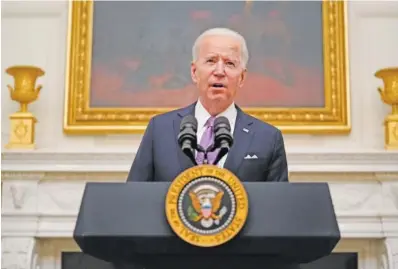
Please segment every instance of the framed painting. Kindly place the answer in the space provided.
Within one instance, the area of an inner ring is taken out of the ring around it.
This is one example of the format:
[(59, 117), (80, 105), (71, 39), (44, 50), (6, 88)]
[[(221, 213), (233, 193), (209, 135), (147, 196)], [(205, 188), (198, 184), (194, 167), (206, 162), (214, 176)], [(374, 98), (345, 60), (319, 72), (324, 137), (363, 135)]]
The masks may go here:
[(237, 95), (236, 102), (244, 111), (279, 128), (285, 133), (324, 134), (347, 134), (351, 128), (349, 109), (348, 68), (346, 49), (345, 3), (341, 1), (275, 1), (174, 1), (71, 1), (70, 5), (64, 129), (67, 134), (143, 133), (152, 116), (191, 104), (197, 97), (197, 92), (191, 80), (190, 73), (192, 46), (197, 36), (206, 29), (213, 27), (228, 27), (241, 33), (246, 39), (249, 51), (248, 76), (244, 86)]

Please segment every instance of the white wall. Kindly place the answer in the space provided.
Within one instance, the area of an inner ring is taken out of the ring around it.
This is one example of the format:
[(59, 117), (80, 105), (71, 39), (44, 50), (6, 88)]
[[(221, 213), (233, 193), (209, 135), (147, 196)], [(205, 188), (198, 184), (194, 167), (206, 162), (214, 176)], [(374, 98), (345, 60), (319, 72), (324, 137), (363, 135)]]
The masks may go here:
[[(63, 134), (62, 124), (64, 105), (67, 25), (68, 17), (68, 2), (52, 1), (30, 2), (2, 2), (2, 81), (1, 87), (2, 109), (2, 141), (3, 147), (8, 142), (9, 126), (8, 115), (18, 110), (18, 104), (10, 100), (6, 84), (13, 84), (12, 77), (4, 73), (6, 67), (17, 64), (32, 64), (40, 66), (46, 71), (46, 75), (38, 80), (43, 86), (39, 100), (28, 107), (37, 117), (39, 121), (37, 128), (37, 143), (39, 151), (73, 151), (80, 152), (101, 151), (134, 152), (141, 138), (139, 135), (98, 137), (88, 136), (67, 136)], [(336, 151), (340, 152), (355, 151), (372, 151), (383, 150), (384, 140), (383, 119), (391, 109), (382, 103), (376, 89), (383, 82), (374, 77), (375, 70), (398, 64), (398, 2), (369, 2), (349, 1), (348, 6), (348, 21), (351, 101), (352, 115), (352, 131), (350, 135), (344, 136), (313, 136), (285, 135), (286, 144), (288, 152), (312, 151)]]

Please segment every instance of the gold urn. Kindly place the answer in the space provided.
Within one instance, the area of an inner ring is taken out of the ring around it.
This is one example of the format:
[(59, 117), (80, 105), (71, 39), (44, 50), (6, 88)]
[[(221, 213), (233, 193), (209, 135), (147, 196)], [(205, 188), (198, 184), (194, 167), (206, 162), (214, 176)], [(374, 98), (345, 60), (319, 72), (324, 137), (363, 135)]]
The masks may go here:
[(45, 74), (43, 70), (38, 67), (32, 66), (13, 66), (6, 69), (6, 73), (14, 77), (14, 87), (7, 85), (10, 92), (11, 99), (19, 103), (21, 107), (19, 111), (10, 115), (11, 125), (9, 142), (5, 147), (9, 149), (31, 149), (35, 148), (35, 124), (37, 121), (33, 114), (28, 111), (28, 105), (33, 102), (38, 98), (42, 86), (40, 85), (36, 86), (36, 82), (37, 78)]
[(379, 86), (378, 90), (381, 96), (382, 101), (388, 105), (392, 106), (392, 112), (385, 119), (384, 126), (385, 124), (385, 149), (398, 149), (398, 67), (392, 67), (379, 70), (375, 74), (376, 77), (382, 79), (384, 84), (384, 88), (380, 87)]

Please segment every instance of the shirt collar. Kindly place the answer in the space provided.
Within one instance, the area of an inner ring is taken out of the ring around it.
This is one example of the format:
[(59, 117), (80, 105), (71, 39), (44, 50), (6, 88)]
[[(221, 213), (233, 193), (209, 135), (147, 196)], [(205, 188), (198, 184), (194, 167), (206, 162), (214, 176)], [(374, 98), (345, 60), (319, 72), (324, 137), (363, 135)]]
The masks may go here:
[[(199, 99), (195, 107), (195, 116), (198, 122), (198, 128), (203, 128), (207, 121), (211, 116), (208, 112), (203, 106)], [(229, 120), (231, 127), (234, 126), (235, 120), (236, 120), (237, 112), (234, 102), (227, 108), (227, 109), (216, 116), (217, 117), (223, 116), (227, 118)]]

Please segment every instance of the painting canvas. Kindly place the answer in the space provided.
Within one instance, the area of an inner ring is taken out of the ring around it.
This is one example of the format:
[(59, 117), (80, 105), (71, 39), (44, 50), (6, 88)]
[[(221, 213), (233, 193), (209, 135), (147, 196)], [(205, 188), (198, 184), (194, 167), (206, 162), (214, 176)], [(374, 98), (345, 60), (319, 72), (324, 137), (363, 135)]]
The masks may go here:
[(137, 1), (103, 2), (80, 1), (71, 3), (67, 101), (65, 119), (65, 132), (77, 134), (90, 133), (143, 132), (150, 118), (157, 114), (188, 105), (197, 100), (197, 91), (191, 80), (190, 71), (193, 44), (197, 36), (205, 30), (214, 27), (227, 27), (237, 31), (245, 37), (249, 51), (248, 76), (244, 86), (237, 94), (236, 103), (247, 112), (260, 119), (276, 125), (287, 132), (313, 133), (318, 132), (337, 133), (348, 132), (350, 128), (348, 109), (348, 91), (346, 83), (344, 4), (338, 2), (262, 1)]

